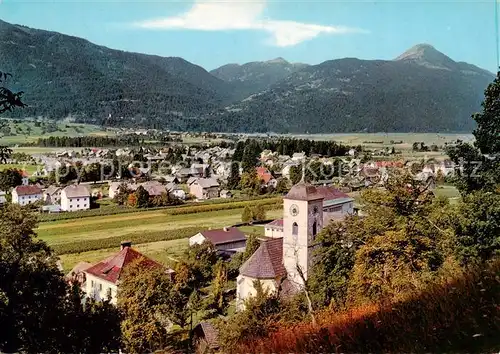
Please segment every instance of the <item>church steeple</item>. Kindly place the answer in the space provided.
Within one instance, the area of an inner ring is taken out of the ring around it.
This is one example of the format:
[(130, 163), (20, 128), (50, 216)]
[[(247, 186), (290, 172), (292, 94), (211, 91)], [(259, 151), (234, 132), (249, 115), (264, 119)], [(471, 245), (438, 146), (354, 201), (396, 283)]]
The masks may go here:
[(299, 267), (306, 278), (312, 262), (312, 249), (316, 234), (320, 231), (323, 226), (323, 196), (316, 189), (313, 185), (305, 182), (305, 173), (303, 172), (302, 180), (291, 188), (291, 189), (284, 199), (283, 232), (284, 232), (283, 243), (283, 262), (287, 272), (288, 279), (299, 286), (304, 284), (297, 268)]

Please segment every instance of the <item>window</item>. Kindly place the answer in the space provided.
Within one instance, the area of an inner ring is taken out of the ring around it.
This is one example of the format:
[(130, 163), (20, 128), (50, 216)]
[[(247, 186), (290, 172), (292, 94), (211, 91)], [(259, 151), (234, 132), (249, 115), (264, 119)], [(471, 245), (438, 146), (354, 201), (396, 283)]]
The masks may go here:
[(107, 297), (111, 297), (112, 295), (112, 289), (109, 287), (108, 286), (107, 293)]
[(76, 207), (79, 208), (79, 204), (78, 203)]
[(298, 225), (295, 221), (292, 226), (292, 233), (294, 236), (298, 235)]
[(84, 204), (83, 207), (86, 207), (87, 205), (88, 204)]
[(317, 223), (316, 221), (313, 223), (312, 230), (313, 237), (315, 237), (317, 233)]
[(77, 201), (79, 201), (79, 198), (77, 198)]
[(102, 283), (99, 283), (99, 291), (102, 291)]
[(95, 281), (91, 280), (91, 288), (94, 288), (94, 282)]

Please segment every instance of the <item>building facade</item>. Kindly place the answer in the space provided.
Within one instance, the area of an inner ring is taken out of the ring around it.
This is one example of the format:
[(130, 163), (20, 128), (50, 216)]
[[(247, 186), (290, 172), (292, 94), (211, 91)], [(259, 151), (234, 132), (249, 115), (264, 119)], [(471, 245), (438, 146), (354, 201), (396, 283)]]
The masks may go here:
[(64, 188), (61, 192), (61, 210), (71, 212), (90, 209), (90, 192), (86, 186), (80, 185), (72, 185)]
[(13, 189), (12, 194), (12, 203), (21, 205), (22, 206), (34, 203), (43, 199), (43, 195), (42, 190), (38, 186), (30, 185), (21, 185), (23, 186), (18, 186)]

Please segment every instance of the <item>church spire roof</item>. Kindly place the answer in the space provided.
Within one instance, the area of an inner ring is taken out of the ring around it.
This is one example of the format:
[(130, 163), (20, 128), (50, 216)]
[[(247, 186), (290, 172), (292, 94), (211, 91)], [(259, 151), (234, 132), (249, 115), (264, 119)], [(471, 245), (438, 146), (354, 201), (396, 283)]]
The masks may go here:
[(299, 200), (308, 201), (313, 200), (324, 199), (323, 195), (317, 191), (316, 187), (302, 180), (292, 187), (285, 197), (286, 199)]

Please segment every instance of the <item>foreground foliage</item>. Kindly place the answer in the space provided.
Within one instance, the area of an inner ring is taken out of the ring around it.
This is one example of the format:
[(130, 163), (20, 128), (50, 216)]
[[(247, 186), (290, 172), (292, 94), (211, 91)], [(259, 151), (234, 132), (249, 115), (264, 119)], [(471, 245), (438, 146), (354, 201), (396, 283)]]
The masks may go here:
[(500, 348), (500, 310), (499, 306), (500, 300), (500, 263), (496, 262), (482, 269), (478, 269), (468, 274), (462, 274), (447, 282), (431, 284), (426, 290), (416, 294), (402, 302), (385, 305), (366, 305), (343, 312), (333, 312), (326, 310), (320, 313), (317, 326), (307, 323), (291, 326), (278, 326), (275, 331), (260, 339), (248, 339), (234, 348), (235, 352), (250, 353), (270, 352), (274, 353), (349, 352), (497, 352)]
[(114, 352), (118, 350), (120, 333), (119, 328), (119, 318), (114, 308), (106, 302), (98, 303), (91, 301), (82, 304), (82, 295), (78, 288), (70, 287), (65, 281), (56, 264), (57, 258), (43, 241), (38, 240), (33, 231), (36, 225), (36, 217), (28, 210), (15, 205), (8, 205), (0, 210), (0, 322), (2, 326), (0, 333), (0, 351), (9, 353), (16, 352)]

